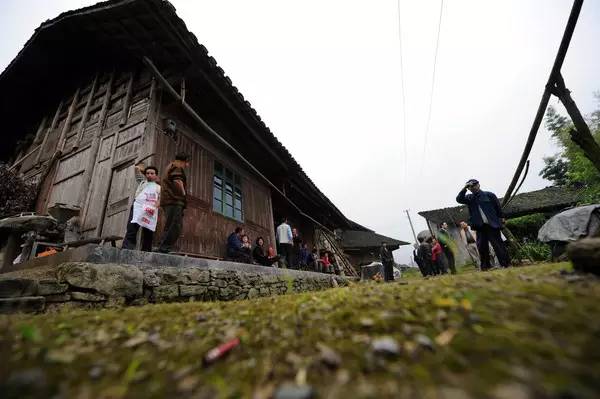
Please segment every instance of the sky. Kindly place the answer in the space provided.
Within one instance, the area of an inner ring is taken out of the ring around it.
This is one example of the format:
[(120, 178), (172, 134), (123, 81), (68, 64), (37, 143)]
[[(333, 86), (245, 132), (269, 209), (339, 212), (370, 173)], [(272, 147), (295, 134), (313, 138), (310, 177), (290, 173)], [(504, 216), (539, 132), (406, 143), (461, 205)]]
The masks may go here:
[[(425, 221), (416, 212), (457, 205), (454, 198), (467, 179), (479, 178), (483, 189), (503, 195), (514, 173), (559, 45), (572, 3), (566, 0), (448, 0), (412, 0), (309, 0), (299, 1), (265, 0), (228, 0), (212, 1), (170, 0), (180, 16), (298, 162), (313, 181), (347, 217), (380, 233), (404, 241), (413, 241), (405, 210), (409, 210), (417, 232), (426, 228)], [(582, 113), (588, 114), (599, 106), (593, 94), (600, 88), (600, 0), (585, 1), (562, 71), (565, 81)], [(0, 71), (6, 67), (41, 23), (64, 11), (89, 5), (96, 1), (72, 0), (3, 0), (0, 4)], [(546, 157), (559, 151), (546, 130), (541, 128), (530, 156), (532, 166), (521, 192), (543, 188), (551, 184), (537, 175)], [(407, 264), (412, 248), (406, 246), (393, 253), (397, 261)], [(439, 41), (433, 88), (432, 83), (438, 25)], [(549, 103), (562, 110), (555, 97)]]

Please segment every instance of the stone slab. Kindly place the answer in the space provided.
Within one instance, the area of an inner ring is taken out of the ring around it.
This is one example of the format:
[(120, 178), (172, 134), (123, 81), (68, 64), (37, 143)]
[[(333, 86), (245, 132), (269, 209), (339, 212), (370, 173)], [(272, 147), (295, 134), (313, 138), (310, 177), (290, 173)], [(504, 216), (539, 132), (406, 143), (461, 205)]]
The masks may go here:
[(0, 298), (0, 313), (30, 312), (43, 312), (45, 305), (45, 298), (41, 296), (28, 296), (30, 297), (10, 298)]
[(11, 298), (16, 297), (31, 296), (37, 294), (37, 283), (35, 280), (24, 278), (0, 278), (0, 298)]
[(100, 246), (93, 244), (89, 244), (42, 258), (36, 258), (17, 265), (13, 265), (11, 269), (3, 269), (0, 274), (9, 271), (28, 269), (44, 266), (50, 266), (70, 262), (83, 262), (101, 264), (109, 264), (134, 265), (142, 269), (163, 268), (168, 266), (175, 267), (188, 267), (207, 270), (242, 271), (267, 275), (290, 277), (304, 277), (317, 276), (322, 279), (324, 274), (315, 272), (254, 265), (222, 260), (216, 260), (150, 252), (146, 252), (117, 248), (109, 246)]

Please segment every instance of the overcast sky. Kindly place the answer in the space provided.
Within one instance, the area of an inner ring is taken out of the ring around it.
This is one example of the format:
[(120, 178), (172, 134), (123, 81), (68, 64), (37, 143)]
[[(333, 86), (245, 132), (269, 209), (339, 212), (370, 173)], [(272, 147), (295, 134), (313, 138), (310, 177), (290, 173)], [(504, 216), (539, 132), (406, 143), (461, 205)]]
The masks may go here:
[[(203, 44), (320, 189), (340, 208), (347, 217), (390, 237), (411, 241), (412, 237), (404, 209), (410, 209), (417, 231), (427, 228), (417, 211), (457, 205), (454, 197), (468, 178), (479, 178), (483, 188), (503, 195), (515, 169), (550, 70), (573, 2), (566, 0), (448, 0), (444, 2), (429, 132), (426, 136), (440, 1), (400, 0), (400, 26), (397, 1), (303, 0), (204, 1), (172, 0), (180, 17)], [(600, 88), (600, 1), (586, 0), (562, 70), (568, 87), (583, 113), (589, 113), (598, 105), (592, 94)], [(0, 71), (5, 68), (40, 24), (64, 11), (96, 3), (82, 0), (2, 0), (0, 7)], [(543, 164), (542, 157), (557, 152), (546, 131), (541, 130), (531, 155), (531, 170), (521, 192), (541, 188), (549, 184), (537, 175)], [(406, 121), (402, 111), (399, 25), (402, 38)], [(395, 253), (397, 261), (408, 262), (408, 247)]]

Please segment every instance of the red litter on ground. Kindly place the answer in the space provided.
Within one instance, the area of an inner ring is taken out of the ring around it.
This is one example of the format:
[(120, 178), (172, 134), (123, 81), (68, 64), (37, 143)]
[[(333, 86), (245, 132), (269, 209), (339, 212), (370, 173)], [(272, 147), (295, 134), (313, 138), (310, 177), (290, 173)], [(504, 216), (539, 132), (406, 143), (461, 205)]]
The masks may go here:
[(240, 344), (240, 338), (235, 338), (231, 340), (222, 344), (217, 347), (210, 350), (204, 357), (203, 361), (205, 365), (209, 365), (213, 363), (223, 357), (234, 348)]

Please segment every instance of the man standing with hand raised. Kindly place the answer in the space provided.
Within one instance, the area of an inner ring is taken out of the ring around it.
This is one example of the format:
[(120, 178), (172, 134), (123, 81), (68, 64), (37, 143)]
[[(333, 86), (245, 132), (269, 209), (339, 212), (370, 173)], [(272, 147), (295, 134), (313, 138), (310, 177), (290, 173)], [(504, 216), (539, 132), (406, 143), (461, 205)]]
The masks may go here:
[[(476, 241), (481, 261), (481, 270), (487, 270), (491, 267), (489, 244), (491, 244), (498, 258), (500, 265), (504, 267), (508, 267), (510, 263), (508, 252), (502, 239), (500, 233), (505, 221), (500, 203), (497, 197), (494, 193), (481, 190), (479, 182), (475, 179), (470, 179), (465, 185), (459, 193), (456, 199), (458, 203), (464, 204), (468, 206), (470, 217), (470, 225), (477, 233)], [(468, 189), (471, 193), (467, 194)]]
[(141, 241), (141, 250), (149, 252), (152, 250), (153, 234), (156, 228), (161, 188), (157, 183), (158, 177), (158, 169), (153, 166), (146, 167), (141, 162), (135, 165), (135, 177), (138, 184), (131, 209), (125, 238), (121, 247), (125, 249), (136, 249), (137, 239), (137, 234), (140, 227), (142, 228)]

